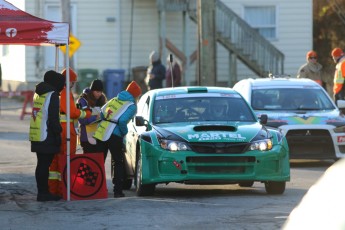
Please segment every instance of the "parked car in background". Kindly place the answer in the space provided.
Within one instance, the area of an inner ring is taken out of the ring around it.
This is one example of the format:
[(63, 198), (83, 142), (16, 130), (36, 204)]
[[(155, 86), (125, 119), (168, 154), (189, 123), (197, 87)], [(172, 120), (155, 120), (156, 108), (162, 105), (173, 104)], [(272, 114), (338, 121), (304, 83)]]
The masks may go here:
[(255, 181), (265, 183), (266, 192), (270, 194), (282, 194), (285, 190), (286, 181), (290, 181), (289, 156), (287, 142), (282, 133), (274, 129), (267, 129), (264, 125), (266, 121), (264, 114), (260, 122), (246, 101), (233, 89), (218, 87), (175, 87), (148, 91), (143, 95), (138, 103), (138, 109), (137, 116), (128, 125), (129, 131), (125, 139), (126, 152), (125, 154), (127, 174), (130, 178), (134, 178), (134, 182), (138, 196), (153, 195), (157, 184), (166, 184), (173, 182), (188, 184), (238, 184), (242, 186), (251, 187)]
[[(233, 88), (241, 94), (253, 108), (258, 117), (262, 114), (267, 114), (268, 118), (267, 126), (273, 127), (281, 129), (286, 136), (289, 147), (291, 159), (336, 159), (345, 157), (345, 119), (341, 112), (327, 93), (322, 87), (313, 81), (308, 79), (284, 78), (265, 78), (263, 79), (244, 79), (235, 84)], [(340, 107), (344, 108), (344, 101), (338, 101)]]

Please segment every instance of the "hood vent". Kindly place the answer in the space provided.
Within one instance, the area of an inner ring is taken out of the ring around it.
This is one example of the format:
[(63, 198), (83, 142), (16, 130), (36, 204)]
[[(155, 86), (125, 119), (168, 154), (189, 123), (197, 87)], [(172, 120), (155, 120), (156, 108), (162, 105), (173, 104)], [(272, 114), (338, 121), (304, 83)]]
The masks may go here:
[(222, 131), (235, 132), (237, 130), (236, 127), (232, 126), (218, 125), (210, 125), (206, 126), (196, 126), (194, 127), (194, 131), (198, 132), (203, 131)]

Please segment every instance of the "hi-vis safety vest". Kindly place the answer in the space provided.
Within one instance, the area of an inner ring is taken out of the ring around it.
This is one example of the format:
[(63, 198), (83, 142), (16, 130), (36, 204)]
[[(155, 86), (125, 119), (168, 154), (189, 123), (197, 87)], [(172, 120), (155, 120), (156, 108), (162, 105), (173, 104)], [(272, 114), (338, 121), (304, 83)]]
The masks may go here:
[(101, 110), (104, 116), (104, 118), (100, 123), (94, 135), (95, 138), (102, 141), (107, 141), (112, 133), (117, 124), (118, 119), (120, 118), (123, 113), (127, 110), (129, 106), (134, 104), (133, 102), (127, 101), (123, 101), (116, 99), (118, 98), (113, 98), (101, 108)]
[(32, 114), (30, 121), (30, 125), (29, 138), (30, 141), (44, 141), (47, 137), (47, 128), (48, 112), (48, 108), (50, 103), (50, 99), (53, 92), (54, 91), (52, 91), (42, 95), (38, 95), (36, 92), (34, 95), (33, 101), (34, 101), (33, 105)]
[(344, 77), (343, 77), (345, 73), (342, 72), (342, 67), (343, 63), (345, 66), (345, 60), (341, 60), (336, 66), (336, 69), (334, 77), (334, 83), (333, 90), (334, 94), (338, 94), (341, 90), (343, 86), (344, 82)]

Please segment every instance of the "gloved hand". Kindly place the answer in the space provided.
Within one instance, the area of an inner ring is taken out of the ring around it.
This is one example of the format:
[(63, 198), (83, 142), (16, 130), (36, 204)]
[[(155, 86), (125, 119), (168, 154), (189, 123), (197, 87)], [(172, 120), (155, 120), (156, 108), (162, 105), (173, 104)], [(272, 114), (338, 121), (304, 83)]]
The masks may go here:
[(91, 107), (92, 115), (99, 115), (101, 111), (100, 107), (93, 107), (92, 109)]

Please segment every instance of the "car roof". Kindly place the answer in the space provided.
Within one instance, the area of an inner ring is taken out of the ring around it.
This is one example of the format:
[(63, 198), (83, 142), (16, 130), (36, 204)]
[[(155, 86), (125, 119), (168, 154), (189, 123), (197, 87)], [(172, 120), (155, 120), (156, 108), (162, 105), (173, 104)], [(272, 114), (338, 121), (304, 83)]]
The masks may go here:
[(261, 78), (259, 79), (246, 79), (243, 81), (247, 81), (254, 87), (270, 88), (277, 87), (292, 87), (296, 86), (303, 87), (316, 87), (320, 88), (321, 86), (316, 83), (315, 81), (305, 78)]
[(197, 93), (222, 93), (239, 94), (238, 92), (230, 88), (224, 87), (219, 87), (201, 86), (184, 86), (184, 87), (164, 88), (159, 89), (151, 90), (149, 92), (157, 96), (174, 95), (178, 94)]

